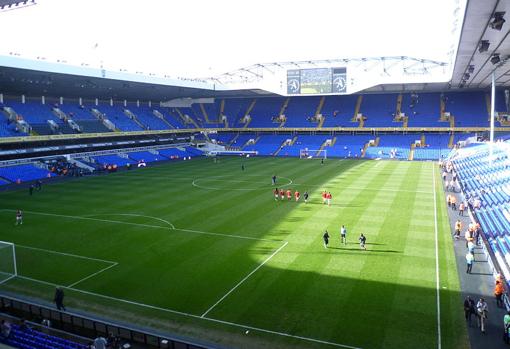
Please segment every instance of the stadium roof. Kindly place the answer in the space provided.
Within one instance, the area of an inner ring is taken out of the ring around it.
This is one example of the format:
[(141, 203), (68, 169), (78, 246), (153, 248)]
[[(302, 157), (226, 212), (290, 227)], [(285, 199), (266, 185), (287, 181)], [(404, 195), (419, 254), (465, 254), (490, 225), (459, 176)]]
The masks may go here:
[[(503, 0), (469, 0), (463, 25), (458, 53), (456, 59), (453, 76), (451, 83), (452, 88), (460, 87), (467, 88), (487, 88), (491, 83), (491, 73), (495, 72), (497, 86), (510, 86), (510, 66), (509, 62), (510, 54), (510, 2)], [(502, 22), (502, 27), (498, 30), (494, 22), (500, 14), (508, 23)], [(489, 45), (486, 51), (480, 49), (484, 40), (488, 41)], [(491, 59), (497, 53), (500, 61), (492, 64)]]
[[(155, 80), (151, 84), (149, 80), (122, 78), (106, 79), (98, 75), (62, 74), (56, 71), (50, 71), (32, 67), (32, 70), (22, 69), (27, 67), (0, 67), (0, 85), (3, 91), (18, 94), (36, 95), (79, 96), (86, 98), (94, 98), (98, 96), (102, 98), (151, 100), (165, 100), (182, 97), (239, 96), (253, 96), (272, 93), (259, 89), (237, 89), (226, 91), (214, 85), (214, 80), (203, 81), (188, 79), (177, 81), (173, 85), (171, 81)], [(362, 92), (403, 91), (408, 90), (421, 91), (440, 91), (449, 89), (468, 88), (475, 89), (486, 88), (490, 82), (489, 75), (492, 70), (496, 70), (499, 85), (509, 86), (510, 82), (510, 74), (507, 61), (510, 56), (510, 40), (506, 40), (509, 33), (507, 24), (502, 25), (502, 30), (492, 29), (491, 25), (497, 12), (505, 11), (509, 5), (507, 1), (493, 0), (468, 0), (465, 13), (457, 56), (451, 58), (455, 63), (452, 81), (437, 83), (387, 84), (368, 88)], [(342, 59), (318, 60), (275, 62), (267, 64), (257, 64), (224, 74), (220, 74), (215, 77), (226, 77), (233, 73), (240, 74), (256, 75), (257, 69), (269, 69), (276, 66), (308, 65), (312, 66), (326, 62), (342, 61)], [(407, 59), (428, 64), (427, 67), (444, 66), (444, 61), (418, 58)], [(478, 52), (480, 40), (490, 40), (490, 49), (486, 52)], [(500, 54), (500, 62), (494, 65), (490, 62), (495, 52)], [(366, 58), (347, 59), (367, 62)], [(371, 59), (384, 61), (385, 57)], [(466, 72), (470, 75), (466, 82), (462, 82), (467, 77)]]

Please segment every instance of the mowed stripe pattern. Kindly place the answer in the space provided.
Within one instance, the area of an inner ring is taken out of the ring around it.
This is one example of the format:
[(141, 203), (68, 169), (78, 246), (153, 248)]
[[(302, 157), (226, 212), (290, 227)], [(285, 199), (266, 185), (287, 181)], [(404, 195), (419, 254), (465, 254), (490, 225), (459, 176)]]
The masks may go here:
[[(1, 207), (78, 216), (98, 214), (101, 218), (161, 226), (165, 224), (149, 216), (169, 221), (177, 228), (262, 238), (276, 241), (257, 241), (200, 235), (189, 232), (58, 218), (27, 216), (23, 232), (12, 226), (12, 213), (0, 212), (0, 220), (9, 228), (1, 233), (1, 239), (27, 245), (114, 261), (119, 265), (78, 284), (84, 290), (198, 315), (202, 314), (218, 301), (222, 299), (206, 316), (213, 318), (291, 334), (366, 348), (429, 348), (437, 346), (434, 224), (433, 195), (431, 180), (432, 163), (347, 161), (331, 160), (322, 165), (315, 161), (291, 159), (222, 159), (218, 165), (207, 159), (150, 168), (49, 186), (31, 199), (24, 191), (2, 194)], [(312, 199), (310, 204), (274, 201), (270, 184), (273, 173), (282, 178), (278, 182), (293, 190), (308, 191)], [(77, 267), (60, 270), (57, 278), (49, 268), (33, 270), (28, 266), (23, 269), (30, 277), (71, 284), (80, 278), (75, 276)], [(215, 328), (202, 336), (231, 346), (236, 335), (232, 329)], [(173, 321), (182, 325), (168, 328), (189, 334), (208, 326), (198, 321), (175, 317)], [(224, 295), (282, 245), (283, 240), (289, 244), (223, 299)], [(299, 340), (269, 338), (281, 347), (310, 347)], [(319, 195), (322, 190), (330, 191), (334, 197), (332, 207), (323, 206)], [(340, 245), (339, 230), (342, 223), (348, 228), (348, 245)], [(356, 241), (361, 232), (368, 238), (368, 251), (361, 251)], [(332, 237), (330, 249), (324, 249), (321, 236), (326, 228)], [(448, 272), (448, 287), (456, 291), (459, 282)], [(139, 310), (138, 316), (164, 317), (155, 311)], [(2, 287), (23, 290), (23, 286), (10, 281)], [(444, 268), (456, 268), (448, 258), (441, 256)], [(204, 189), (190, 184), (196, 179), (205, 187), (214, 187), (221, 190)], [(251, 337), (242, 346), (259, 345)], [(140, 216), (112, 216), (119, 213), (132, 213)], [(184, 331), (183, 322), (196, 329)], [(457, 317), (446, 309), (443, 316)], [(42, 235), (49, 237), (43, 241), (37, 238)], [(245, 164), (246, 170), (241, 172), (241, 163)], [(452, 292), (446, 299), (458, 296)], [(232, 335), (225, 338), (224, 331)]]

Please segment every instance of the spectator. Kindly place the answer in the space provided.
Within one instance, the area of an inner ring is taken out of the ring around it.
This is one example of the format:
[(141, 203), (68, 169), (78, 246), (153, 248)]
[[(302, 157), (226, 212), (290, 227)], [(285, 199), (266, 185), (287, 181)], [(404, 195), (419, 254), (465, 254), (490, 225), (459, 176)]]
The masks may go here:
[(468, 252), (466, 255), (466, 259), (467, 267), (466, 273), (470, 274), (471, 273), (474, 260), (474, 255)]
[(107, 342), (105, 338), (100, 336), (101, 337), (97, 337), (94, 341), (94, 347), (97, 349), (106, 349)]
[(506, 311), (508, 312), (505, 314), (503, 319), (504, 323), (505, 334), (504, 339), (505, 343), (508, 344), (510, 343), (510, 321), (510, 311)]
[(502, 298), (504, 292), (504, 288), (502, 283), (500, 280), (496, 280), (496, 282), (494, 290), (494, 294), (496, 298), (497, 307), (503, 307), (503, 303)]
[(488, 310), (488, 306), (484, 298), (480, 298), (476, 306), (476, 308), (478, 319), (478, 324), (480, 328), (482, 333), (485, 333), (485, 328)]
[(54, 301), (56, 305), (58, 310), (62, 310), (66, 311), (65, 307), (63, 303), (64, 297), (64, 292), (62, 288), (61, 287), (57, 287), (55, 291)]
[(469, 326), (471, 326), (471, 318), (472, 316), (475, 312), (475, 303), (471, 298), (469, 295), (465, 298), (464, 303), (464, 308), (465, 318), (468, 323)]
[(4, 340), (9, 338), (11, 331), (11, 325), (6, 321), (2, 319), (0, 323), (0, 334), (1, 336)]

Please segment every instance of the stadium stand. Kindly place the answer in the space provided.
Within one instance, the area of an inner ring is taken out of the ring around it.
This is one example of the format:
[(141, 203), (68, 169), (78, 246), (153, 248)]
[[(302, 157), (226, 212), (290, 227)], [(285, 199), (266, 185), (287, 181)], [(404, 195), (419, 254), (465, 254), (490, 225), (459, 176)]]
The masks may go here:
[(133, 120), (128, 117), (124, 112), (123, 107), (117, 105), (111, 106), (108, 104), (98, 104), (100, 105), (96, 108), (105, 115), (119, 130), (124, 131), (140, 131), (145, 129)]
[(101, 156), (96, 156), (92, 157), (94, 160), (96, 162), (103, 165), (112, 165), (114, 164), (118, 166), (124, 166), (128, 164), (135, 164), (138, 162), (137, 161), (127, 158), (121, 157), (118, 155), (99, 155)]
[(314, 116), (320, 101), (321, 97), (300, 97), (296, 98), (291, 98), (284, 113), (286, 117), (285, 127), (314, 127), (317, 123), (313, 123), (308, 119)]
[(11, 324), (10, 336), (6, 339), (2, 340), (1, 342), (14, 347), (22, 349), (88, 349), (87, 345), (82, 344), (66, 339), (47, 334), (31, 328), (22, 328), (15, 324)]
[(397, 98), (397, 94), (365, 94), (360, 108), (360, 112), (366, 119), (364, 125), (366, 127), (373, 127), (394, 126), (393, 121)]
[(440, 93), (419, 93), (417, 103), (411, 105), (411, 94), (403, 94), (401, 112), (405, 114), (408, 118), (408, 127), (444, 127), (445, 123), (440, 121)]
[(269, 98), (262, 98), (258, 99), (255, 105), (250, 113), (251, 121), (248, 127), (278, 127), (279, 123), (273, 121), (273, 118), (277, 117), (285, 101), (285, 98), (275, 97)]
[(32, 164), (25, 164), (23, 165), (19, 165), (0, 167), (0, 179), (6, 180), (10, 182), (22, 182), (35, 180), (54, 176), (56, 175), (45, 169), (39, 168)]
[(490, 149), (488, 144), (480, 144), (460, 150), (450, 159), (457, 174), (468, 205), (473, 211), (480, 224), (485, 237), (496, 256), (505, 260), (499, 262), (506, 272), (506, 276), (510, 275), (507, 269), (510, 264), (510, 161), (508, 156), (510, 152), (510, 143), (506, 142), (494, 143), (493, 158), (490, 157)]
[(352, 126), (352, 120), (354, 113), (357, 99), (357, 95), (348, 95), (344, 96), (328, 96), (325, 98), (325, 102), (322, 108), (321, 113), (325, 119), (323, 126), (326, 127)]

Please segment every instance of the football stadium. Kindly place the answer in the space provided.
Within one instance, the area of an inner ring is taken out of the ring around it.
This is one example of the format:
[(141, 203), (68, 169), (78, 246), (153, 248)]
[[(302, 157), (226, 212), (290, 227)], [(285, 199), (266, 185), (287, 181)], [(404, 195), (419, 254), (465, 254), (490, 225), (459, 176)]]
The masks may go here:
[(146, 348), (217, 349), (237, 348), (458, 349), (507, 348), (510, 343), (510, 28), (506, 23), (510, 2), (499, 0), (280, 1), (251, 4), (222, 1), (130, 1), (0, 0), (0, 27), (4, 33), (0, 53), (0, 347), (29, 349)]

